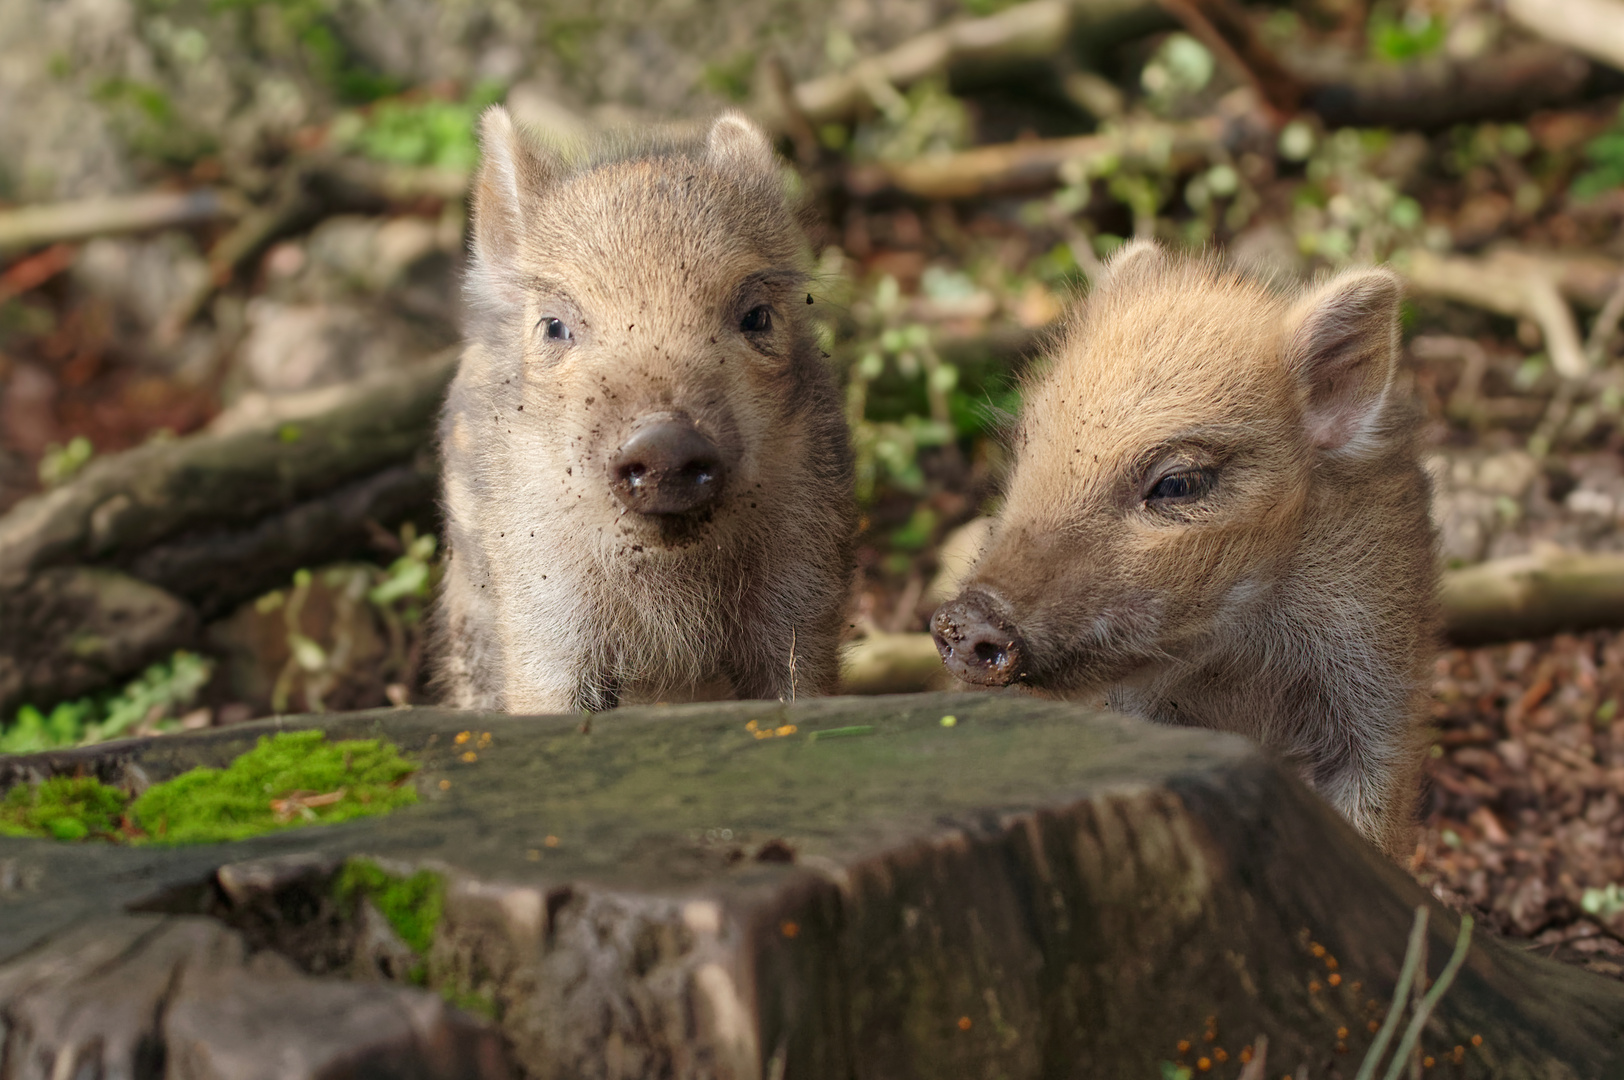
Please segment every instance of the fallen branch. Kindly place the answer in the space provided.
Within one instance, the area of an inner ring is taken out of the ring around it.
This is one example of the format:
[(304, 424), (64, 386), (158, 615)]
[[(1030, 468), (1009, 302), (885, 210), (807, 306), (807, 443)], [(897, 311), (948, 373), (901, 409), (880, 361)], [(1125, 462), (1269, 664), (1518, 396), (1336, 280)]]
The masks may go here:
[(1033, 0), (984, 18), (963, 20), (922, 34), (883, 54), (857, 62), (851, 69), (800, 83), (793, 92), (801, 113), (815, 124), (836, 121), (873, 107), (877, 98), (929, 77), (944, 75), (956, 64), (1021, 61), (1052, 55), (1066, 46), (1081, 24), (1098, 26), (1155, 11), (1155, 5), (1141, 0)]
[(1614, 0), (1504, 0), (1503, 8), (1507, 16), (1539, 35), (1624, 71), (1624, 4)]
[(968, 198), (1051, 187), (1059, 183), (1066, 168), (1086, 171), (1090, 163), (1108, 158), (1156, 169), (1183, 170), (1202, 163), (1225, 133), (1222, 119), (1210, 118), (1182, 124), (1136, 122), (1097, 134), (1066, 138), (1025, 140), (893, 163), (873, 163), (855, 167), (847, 175), (847, 189), (856, 196), (870, 196), (888, 189), (927, 199)]
[(926, 633), (886, 633), (876, 632), (847, 645), (843, 653), (841, 690), (845, 694), (870, 695), (919, 692), (923, 690), (950, 688), (952, 683), (930, 635)]
[(0, 252), (104, 235), (148, 231), (239, 218), (247, 209), (245, 202), (233, 192), (213, 189), (201, 189), (187, 192), (156, 192), (125, 196), (105, 196), (69, 202), (31, 206), (0, 212)]
[(1534, 260), (1495, 261), (1441, 256), (1420, 249), (1411, 253), (1407, 274), (1414, 289), (1511, 317), (1529, 319), (1539, 327), (1554, 369), (1566, 379), (1579, 379), (1588, 374), (1590, 366), (1583, 349), (1576, 321), (1562, 294), (1558, 277), (1550, 266)]
[(1534, 42), (1489, 55), (1463, 60), (1434, 56), (1397, 65), (1362, 65), (1335, 76), (1310, 78), (1304, 104), (1330, 127), (1388, 127), (1435, 132), (1462, 123), (1525, 118), (1536, 110), (1567, 104), (1581, 97), (1589, 77), (1590, 64), (1567, 49)]
[[(1561, 632), (1624, 627), (1624, 554), (1556, 552), (1495, 560), (1467, 568), (1444, 572), (1441, 594), (1446, 638), (1451, 645), (1468, 646), (1542, 637)], [(940, 688), (947, 680), (929, 633), (875, 634), (846, 646), (844, 690), (849, 693), (905, 693)]]

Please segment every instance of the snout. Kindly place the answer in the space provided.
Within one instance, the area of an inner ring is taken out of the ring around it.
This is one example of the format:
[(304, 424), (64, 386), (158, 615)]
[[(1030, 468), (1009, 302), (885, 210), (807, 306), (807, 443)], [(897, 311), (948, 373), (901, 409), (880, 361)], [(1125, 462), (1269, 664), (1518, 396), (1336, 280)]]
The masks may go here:
[(643, 515), (682, 515), (711, 506), (719, 498), (725, 482), (726, 468), (719, 448), (687, 418), (663, 413), (641, 421), (615, 455), (610, 465), (610, 487), (618, 501), (627, 509)]
[(938, 608), (931, 621), (933, 639), (948, 670), (957, 678), (980, 685), (1005, 686), (1023, 679), (1026, 674), (1026, 646), (1018, 631), (1000, 611), (1000, 606), (987, 593), (971, 590)]

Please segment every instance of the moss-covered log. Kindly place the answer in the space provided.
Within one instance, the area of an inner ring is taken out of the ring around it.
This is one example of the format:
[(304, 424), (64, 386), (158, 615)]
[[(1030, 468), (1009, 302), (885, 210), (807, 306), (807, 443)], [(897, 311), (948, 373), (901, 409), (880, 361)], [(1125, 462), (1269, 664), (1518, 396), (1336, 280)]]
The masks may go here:
[[(143, 933), (217, 934), (186, 971), (230, 970), (246, 950), (322, 988), (339, 979), (420, 979), (465, 1010), (438, 1024), (487, 1031), (469, 1013), (489, 1016), (518, 1070), (533, 1077), (1080, 1077), (1160, 1075), (1163, 1063), (1208, 1056), (1211, 1076), (1235, 1076), (1244, 1049), (1267, 1035), (1269, 1074), (1351, 1075), (1396, 982), (1414, 907), (1433, 902), (1286, 771), (1244, 741), (1208, 732), (1163, 728), (1010, 694), (657, 707), (591, 717), (519, 718), (422, 710), (381, 711), (326, 720), (335, 736), (388, 735), (421, 759), (420, 805), (383, 817), (217, 845), (163, 849), (0, 840), (0, 1023), (51, 1014), (50, 1035), (19, 1046), (68, 1052), (81, 1030), (119, 1047), (103, 1020), (127, 1015), (168, 1049), (174, 1028), (148, 974), (109, 983), (82, 966), (49, 983), (23, 976), (89, 934), (123, 942), (134, 913), (153, 921)], [(1596, 1077), (1624, 1063), (1624, 986), (1479, 936), (1423, 1037), (1427, 1053), (1463, 1052), (1456, 1076)], [(0, 785), (77, 770), (136, 785), (230, 758), (273, 723), (0, 762)], [(305, 1016), (297, 983), (286, 1009), (223, 976), (215, 1008), (227, 1012), (250, 1000), (268, 1027)], [(1456, 932), (1454, 915), (1434, 912), (1430, 972), (1436, 974)], [(190, 1026), (204, 1049), (226, 1035)]]
[(18, 585), (34, 572), (50, 565), (126, 560), (160, 543), (202, 531), (227, 532), (252, 527), (351, 481), (407, 462), (429, 445), (434, 419), (456, 359), (452, 354), (357, 383), (328, 399), (324, 408), (296, 418), (278, 418), (233, 432), (161, 441), (92, 462), (79, 477), (61, 487), (22, 502), (0, 520), (0, 587)]

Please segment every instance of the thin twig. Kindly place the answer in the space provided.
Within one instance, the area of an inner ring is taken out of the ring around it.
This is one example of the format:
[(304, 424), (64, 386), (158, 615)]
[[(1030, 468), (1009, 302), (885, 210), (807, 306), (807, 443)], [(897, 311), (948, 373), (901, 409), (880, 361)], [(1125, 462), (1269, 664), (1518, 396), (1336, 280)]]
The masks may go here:
[(1371, 1080), (1384, 1054), (1404, 1011), (1410, 988), (1420, 961), (1428, 919), (1428, 909), (1424, 906), (1418, 906), (1401, 971), (1391, 1004), (1384, 1022), (1368, 1050), (1354, 1080)]
[(1417, 1044), (1422, 1031), (1439, 1001), (1454, 980), (1468, 953), (1474, 920), (1470, 915), (1462, 915), (1459, 933), (1455, 947), (1450, 959), (1417, 1009), (1400, 1043), (1384, 1080), (1397, 1080), (1406, 1057)]
[(69, 202), (21, 207), (0, 213), (0, 251), (113, 234), (157, 230), (238, 217), (247, 210), (243, 199), (234, 192), (210, 189), (181, 192), (155, 192), (124, 196), (104, 196)]
[(1618, 330), (1621, 318), (1624, 318), (1624, 275), (1621, 275), (1617, 285), (1608, 297), (1594, 321), (1584, 347), (1585, 354), (1592, 365), (1600, 365), (1606, 358)]
[(1252, 1058), (1242, 1069), (1236, 1080), (1263, 1080), (1266, 1074), (1267, 1062), (1268, 1039), (1266, 1034), (1260, 1033), (1253, 1042)]

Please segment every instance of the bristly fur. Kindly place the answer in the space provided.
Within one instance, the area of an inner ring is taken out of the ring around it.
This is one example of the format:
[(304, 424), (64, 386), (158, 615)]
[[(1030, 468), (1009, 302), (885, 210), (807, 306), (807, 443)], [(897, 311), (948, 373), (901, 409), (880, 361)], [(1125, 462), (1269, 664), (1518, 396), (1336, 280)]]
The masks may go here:
[[(442, 419), (443, 494), (448, 544), (445, 579), (434, 619), (438, 686), (449, 705), (523, 712), (603, 709), (625, 702), (828, 693), (838, 684), (837, 646), (851, 574), (852, 461), (838, 388), (815, 342), (802, 287), (811, 261), (795, 205), (767, 138), (740, 116), (724, 116), (699, 140), (656, 139), (564, 155), (533, 145), (497, 107), (482, 122), (483, 161), (475, 184), (473, 252), (467, 277), (467, 346)], [(657, 521), (624, 510), (610, 491), (610, 461), (640, 417), (667, 412), (689, 418), (733, 460), (718, 502), (701, 518)], [(746, 339), (740, 315), (761, 304), (772, 309), (771, 330)], [(569, 340), (548, 338), (549, 318), (568, 325)]]
[[(1291, 298), (1209, 259), (1174, 257), (1149, 244), (1134, 244), (1113, 260), (1095, 292), (1071, 313), (1053, 365), (1029, 384), (1015, 442), (1016, 463), (993, 536), (965, 588), (989, 599), (1023, 639), (1027, 682), (1043, 691), (1082, 698), (1107, 694), (1113, 705), (1158, 721), (1239, 731), (1281, 751), (1361, 831), (1398, 858), (1410, 850), (1421, 756), (1426, 674), (1438, 640), (1437, 577), (1427, 481), (1419, 463), (1419, 418), (1397, 383), (1399, 285), (1385, 270), (1352, 270)], [(1210, 469), (1210, 493), (1177, 505), (1154, 505), (1147, 493), (1169, 467)]]

